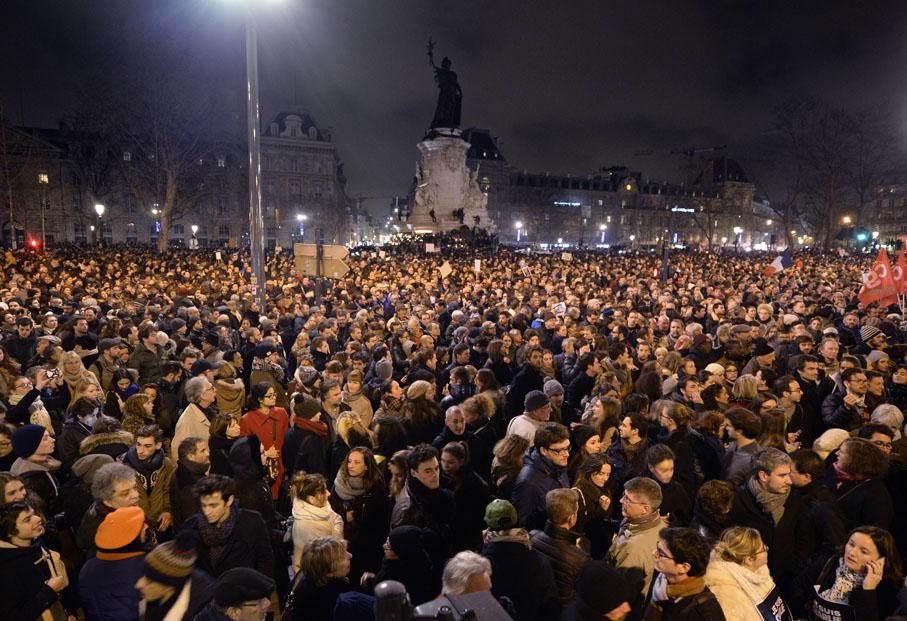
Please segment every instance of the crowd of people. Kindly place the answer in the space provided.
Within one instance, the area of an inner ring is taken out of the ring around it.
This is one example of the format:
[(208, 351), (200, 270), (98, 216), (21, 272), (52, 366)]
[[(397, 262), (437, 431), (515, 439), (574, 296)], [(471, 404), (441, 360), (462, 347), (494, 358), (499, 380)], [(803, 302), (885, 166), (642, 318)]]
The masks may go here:
[(675, 253), (666, 267), (654, 253), (529, 254), (448, 238), (430, 255), (418, 242), (354, 251), (347, 276), (322, 285), (293, 271), (291, 253), (269, 255), (263, 305), (256, 301), (248, 256), (239, 252), (64, 247), (40, 253), (5, 253), (0, 267), (0, 620), (261, 621), (269, 612), (288, 621), (374, 619), (376, 585), (391, 579), (404, 585), (412, 604), (487, 591), (515, 621), (630, 619), (698, 620), (843, 619), (874, 621), (907, 614), (903, 556), (907, 551), (907, 442), (903, 440), (907, 387), (907, 319), (898, 305), (862, 307), (857, 298), (868, 259), (804, 253), (797, 267), (767, 276), (768, 255)]

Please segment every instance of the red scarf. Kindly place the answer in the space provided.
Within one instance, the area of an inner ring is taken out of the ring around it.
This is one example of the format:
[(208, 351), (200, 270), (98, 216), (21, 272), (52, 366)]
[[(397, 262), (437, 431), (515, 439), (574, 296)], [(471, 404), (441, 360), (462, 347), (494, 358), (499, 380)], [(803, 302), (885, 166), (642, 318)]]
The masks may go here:
[(866, 477), (861, 475), (852, 474), (842, 470), (836, 461), (833, 466), (837, 479), (837, 486), (839, 487), (845, 481), (857, 481), (866, 479)]
[(293, 416), (293, 423), (296, 427), (310, 431), (321, 437), (326, 437), (328, 431), (328, 427), (326, 423), (309, 419), (307, 419), (297, 416)]

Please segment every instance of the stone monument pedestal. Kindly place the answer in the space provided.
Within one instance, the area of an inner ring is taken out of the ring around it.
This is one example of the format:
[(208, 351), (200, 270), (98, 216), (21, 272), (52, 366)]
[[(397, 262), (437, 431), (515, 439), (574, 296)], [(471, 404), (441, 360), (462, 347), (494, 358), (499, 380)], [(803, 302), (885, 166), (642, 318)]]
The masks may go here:
[[(466, 165), (466, 155), (470, 145), (460, 137), (460, 130), (453, 128), (433, 128), (427, 137), (417, 145), (422, 156), (417, 171), (413, 205), (408, 221), (414, 233), (419, 234), (446, 232), (465, 226), (493, 231), (494, 225), (487, 213), (487, 196), (481, 191), (477, 182), (478, 171), (472, 173)], [(462, 223), (458, 214), (462, 208)], [(477, 226), (475, 217), (479, 218)]]

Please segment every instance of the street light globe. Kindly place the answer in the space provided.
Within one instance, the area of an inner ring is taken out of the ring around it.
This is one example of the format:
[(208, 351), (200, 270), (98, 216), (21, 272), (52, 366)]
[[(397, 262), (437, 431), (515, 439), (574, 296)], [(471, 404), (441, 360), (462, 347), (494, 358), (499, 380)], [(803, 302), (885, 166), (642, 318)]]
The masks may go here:
[(523, 226), (521, 221), (516, 221), (515, 224), (515, 228), (517, 229), (521, 229), (522, 227)]
[(773, 223), (772, 219), (767, 219), (766, 221), (766, 225), (769, 226), (771, 226)]
[(557, 238), (557, 242), (558, 244), (562, 244), (563, 242), (563, 238), (559, 238), (561, 237)]
[(604, 231), (607, 229), (607, 225), (605, 224), (600, 224), (599, 229), (599, 230)]
[(630, 235), (629, 238), (630, 242), (635, 241), (636, 237), (635, 235)]
[(842, 219), (842, 223), (846, 225), (848, 225), (852, 223), (852, 218), (849, 216), (844, 216)]
[(97, 203), (94, 205), (94, 209), (98, 216), (99, 217), (100, 217), (104, 214), (105, 210), (105, 206), (103, 204)]
[(193, 234), (193, 235), (197, 233), (199, 226), (194, 224), (190, 227)]
[(307, 216), (304, 214), (297, 214), (296, 217), (297, 221), (302, 222), (306, 221), (307, 220)]
[(737, 235), (740, 235), (743, 231), (744, 230), (740, 227), (738, 226), (733, 228), (733, 232)]

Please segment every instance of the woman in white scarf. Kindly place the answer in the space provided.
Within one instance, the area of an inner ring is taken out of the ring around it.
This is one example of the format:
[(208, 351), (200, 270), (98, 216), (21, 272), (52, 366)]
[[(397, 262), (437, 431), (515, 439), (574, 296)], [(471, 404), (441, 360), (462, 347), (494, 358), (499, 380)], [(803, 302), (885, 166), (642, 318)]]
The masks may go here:
[(343, 540), (343, 520), (331, 507), (328, 501), (330, 495), (324, 477), (319, 474), (307, 474), (299, 472), (294, 476), (291, 483), (293, 500), (292, 515), (292, 538), (294, 550), (293, 561), (294, 572), (298, 571), (303, 549), (308, 542), (320, 537), (331, 536)]
[(777, 605), (776, 599), (781, 600), (767, 566), (768, 547), (764, 544), (758, 531), (747, 527), (731, 527), (723, 532), (713, 551), (711, 560), (705, 575), (705, 583), (716, 597), (726, 618), (736, 621), (762, 621), (763, 617), (757, 609), (758, 605), (766, 601), (769, 606)]

